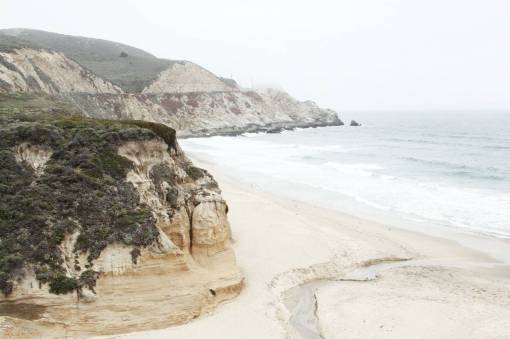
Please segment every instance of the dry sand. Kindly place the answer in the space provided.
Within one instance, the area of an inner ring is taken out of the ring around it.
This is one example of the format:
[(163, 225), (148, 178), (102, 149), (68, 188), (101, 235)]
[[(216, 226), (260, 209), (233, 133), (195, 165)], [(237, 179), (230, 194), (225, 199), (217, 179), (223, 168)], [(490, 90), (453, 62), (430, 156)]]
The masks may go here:
[[(184, 325), (166, 329), (126, 334), (124, 338), (273, 338), (300, 337), (304, 332), (295, 326), (297, 309), (289, 310), (285, 305), (303, 304), (305, 308), (313, 307), (310, 314), (316, 317), (318, 335), (327, 338), (510, 338), (510, 270), (507, 265), (481, 251), (462, 246), (458, 242), (377, 223), (267, 194), (247, 185), (241, 184), (210, 164), (201, 164), (208, 168), (219, 182), (230, 208), (229, 217), (233, 231), (234, 249), (240, 266), (246, 277), (246, 287), (237, 299), (222, 305), (211, 314)], [(479, 237), (466, 237), (461, 243), (471, 243), (510, 256), (510, 245), (502, 240)], [(309, 306), (304, 302), (306, 293), (299, 286), (307, 287), (313, 302)], [(345, 280), (332, 282), (327, 280)]]

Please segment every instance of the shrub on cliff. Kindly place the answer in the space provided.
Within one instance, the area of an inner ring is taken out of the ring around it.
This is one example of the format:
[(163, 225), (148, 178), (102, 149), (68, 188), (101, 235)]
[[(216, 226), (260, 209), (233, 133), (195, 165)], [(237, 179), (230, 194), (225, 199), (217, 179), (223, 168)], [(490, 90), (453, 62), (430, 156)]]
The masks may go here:
[[(171, 146), (176, 147), (175, 131), (165, 126), (150, 123), (96, 120), (70, 116), (10, 114), (0, 114), (0, 290), (7, 295), (12, 292), (15, 279), (28, 269), (33, 270), (41, 284), (49, 284), (50, 293), (62, 294), (78, 290), (85, 285), (93, 290), (97, 273), (91, 270), (92, 263), (110, 243), (117, 242), (133, 246), (133, 261), (140, 254), (140, 249), (157, 241), (159, 233), (150, 209), (141, 203), (139, 196), (133, 185), (125, 180), (127, 172), (132, 168), (133, 163), (117, 154), (117, 147), (124, 142), (155, 139), (161, 137)], [(14, 148), (23, 143), (46, 146), (53, 151), (42, 174), (38, 175), (28, 164), (16, 161)], [(64, 259), (59, 246), (65, 238), (75, 232), (79, 233), (75, 246), (75, 268), (81, 274), (69, 277), (63, 267)], [(88, 263), (87, 267), (79, 267), (76, 257), (80, 253), (87, 253)]]

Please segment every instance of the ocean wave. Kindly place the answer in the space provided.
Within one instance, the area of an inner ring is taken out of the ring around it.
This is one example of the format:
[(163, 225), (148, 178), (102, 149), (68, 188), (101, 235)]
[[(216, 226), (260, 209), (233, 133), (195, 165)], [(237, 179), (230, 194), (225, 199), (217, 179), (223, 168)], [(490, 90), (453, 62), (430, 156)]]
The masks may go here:
[(452, 168), (457, 169), (468, 169), (468, 166), (464, 164), (460, 164), (446, 161), (438, 160), (430, 160), (418, 158), (410, 156), (406, 156), (404, 157), (400, 157), (401, 160), (405, 160), (410, 162), (414, 162), (429, 165), (440, 166)]
[(492, 145), (485, 145), (481, 147), (488, 149), (505, 150), (510, 150), (510, 146), (506, 146)]
[(448, 136), (437, 136), (434, 140), (430, 139), (425, 139), (403, 138), (390, 138), (385, 140), (393, 142), (402, 143), (409, 143), (421, 145), (431, 145), (452, 146), (469, 147), (469, 148), (473, 147), (477, 147), (478, 145), (471, 143), (465, 143), (448, 141)]
[(243, 137), (247, 137), (249, 138), (258, 136), (266, 134), (266, 132), (247, 132), (240, 135)]
[[(448, 169), (444, 171), (444, 174), (451, 177), (462, 177), (466, 178), (486, 180), (496, 181), (500, 181), (509, 180), (502, 170), (493, 166), (485, 167), (479, 167), (469, 166), (465, 164), (453, 163), (453, 162), (437, 160), (429, 160), (413, 157), (401, 157), (401, 159), (412, 162), (414, 162), (430, 166), (435, 166), (442, 167)], [(500, 174), (495, 174), (494, 172), (498, 173)]]
[(468, 134), (464, 135), (451, 135), (447, 136), (447, 137), (455, 139), (466, 139), (482, 141), (489, 141), (506, 142), (510, 141), (510, 138), (503, 137), (485, 136), (479, 136)]
[(477, 173), (468, 171), (456, 171), (454, 172), (446, 173), (447, 175), (459, 177), (465, 177), (475, 179), (487, 180), (496, 181), (503, 181), (508, 180), (508, 178), (503, 176), (488, 174)]
[(510, 231), (510, 168), (499, 150), (506, 150), (510, 147), (509, 143), (463, 138), (448, 138), (449, 131), (433, 131), (434, 137), (417, 130), (397, 131), (391, 135), (383, 130), (353, 138), (346, 133), (300, 134), (286, 133), (269, 137), (231, 139), (225, 137), (183, 141), (184, 148), (202, 156), (209, 152), (213, 160), (248, 181), (255, 183), (264, 189), (279, 191), (289, 195), (293, 198), (313, 201), (332, 208), (370, 210), (396, 217), (407, 217), (425, 221), (423, 227), (434, 225), (448, 225), (500, 235)]
[(281, 144), (276, 147), (295, 149), (304, 156), (309, 154), (308, 153), (316, 154), (319, 153), (348, 153), (361, 150), (361, 147), (348, 147), (341, 145), (320, 145), (314, 146), (310, 145), (294, 144), (288, 143), (290, 144)]
[(437, 142), (433, 140), (425, 139), (404, 138), (397, 138), (393, 137), (395, 138), (388, 138), (384, 140), (395, 142), (410, 142), (414, 143), (431, 144), (437, 144)]

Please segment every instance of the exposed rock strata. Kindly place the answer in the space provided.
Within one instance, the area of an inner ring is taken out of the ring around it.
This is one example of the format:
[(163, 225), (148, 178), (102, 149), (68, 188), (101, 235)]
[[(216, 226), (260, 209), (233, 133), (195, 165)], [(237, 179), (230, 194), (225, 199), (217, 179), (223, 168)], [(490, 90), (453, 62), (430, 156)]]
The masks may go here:
[(151, 84), (144, 89), (141, 93), (148, 94), (171, 93), (209, 92), (227, 92), (239, 89), (223, 81), (207, 70), (191, 62), (183, 61), (181, 62), (176, 62), (168, 68), (159, 74), (158, 78)]
[(285, 92), (274, 90), (260, 90), (258, 91), (244, 91), (147, 95), (135, 94), (113, 95), (68, 94), (64, 96), (72, 101), (84, 114), (91, 117), (115, 119), (121, 118), (136, 119), (158, 122), (175, 127), (179, 136), (234, 135), (249, 132), (265, 131), (275, 128), (289, 129), (297, 127), (313, 127), (337, 125), (343, 124), (334, 111), (320, 108), (312, 101), (298, 102)]
[(45, 146), (37, 145), (32, 145), (28, 143), (23, 143), (16, 146), (14, 151), (15, 153), (14, 155), (19, 164), (25, 164), (29, 166), (34, 172), (38, 176), (43, 173), (45, 164), (50, 158), (53, 153), (51, 149)]
[[(175, 139), (175, 132), (164, 126), (142, 122), (114, 123), (88, 121), (64, 120), (44, 120), (30, 128), (26, 123), (20, 125), (14, 119), (2, 127), (8, 139), (0, 144), (3, 157), (13, 157), (21, 170), (34, 172), (33, 183), (27, 182), (31, 189), (43, 189), (39, 180), (48, 180), (46, 169), (54, 171), (56, 166), (55, 157), (63, 158), (62, 148), (55, 152), (51, 147), (62, 147), (60, 134), (76, 143), (83, 133), (93, 133), (92, 128), (100, 127), (91, 140), (101, 146), (105, 141), (115, 142), (118, 154), (127, 162), (128, 170), (124, 180), (135, 189), (140, 205), (149, 209), (155, 221), (157, 240), (144, 247), (138, 247), (119, 241), (109, 242), (96, 258), (90, 259), (90, 252), (81, 250), (78, 244), (85, 225), (67, 233), (56, 249), (61, 267), (60, 273), (70, 278), (83, 276), (83, 268), (98, 273), (97, 285), (93, 287), (86, 285), (70, 293), (58, 295), (51, 293), (35, 272), (41, 263), (24, 262), (19, 270), (10, 293), (0, 298), (0, 335), (21, 337), (107, 334), (157, 328), (186, 322), (212, 310), (218, 303), (236, 296), (241, 290), (243, 281), (230, 244), (230, 228), (227, 217), (227, 206), (214, 179), (205, 171), (194, 167), (180, 149)], [(41, 137), (49, 123), (54, 124), (54, 141), (34, 144), (34, 140), (49, 140)], [(78, 180), (84, 180), (88, 170), (75, 167), (75, 174), (65, 174)], [(79, 158), (70, 158), (69, 163), (73, 164)], [(30, 133), (20, 132), (21, 125)], [(6, 227), (2, 218), (1, 231)], [(59, 131), (60, 126), (65, 126), (66, 131)], [(66, 157), (73, 156), (70, 148)], [(12, 199), (18, 199), (13, 192)], [(138, 256), (132, 256), (136, 249)]]
[[(176, 129), (179, 136), (235, 135), (246, 132), (273, 131), (298, 127), (312, 127), (338, 125), (343, 124), (334, 111), (321, 108), (311, 101), (299, 102), (286, 93), (278, 90), (241, 90), (234, 81), (218, 77), (199, 66), (190, 62), (173, 62), (145, 86), (141, 93), (125, 93), (119, 86), (100, 77), (61, 53), (42, 49), (20, 48), (0, 53), (0, 92), (40, 92), (59, 96), (84, 115), (90, 117), (116, 119), (141, 119), (165, 124)], [(134, 79), (130, 79), (128, 70), (124, 70), (129, 81), (137, 83)]]
[(76, 92), (99, 93), (123, 93), (120, 88), (101, 78), (82, 67), (62, 54), (53, 51), (39, 50), (24, 48), (8, 52), (0, 52), (0, 90), (5, 91), (36, 92), (43, 92), (49, 94)]

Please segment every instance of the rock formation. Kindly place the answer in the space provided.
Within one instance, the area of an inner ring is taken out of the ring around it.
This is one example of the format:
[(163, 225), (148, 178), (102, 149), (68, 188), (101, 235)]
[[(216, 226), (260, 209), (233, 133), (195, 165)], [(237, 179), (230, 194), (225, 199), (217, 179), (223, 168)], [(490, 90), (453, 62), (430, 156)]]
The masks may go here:
[(31, 114), (17, 113), (5, 103), (22, 99), (0, 94), (3, 111), (0, 117), (1, 138), (0, 143), (0, 285), (0, 337), (75, 336), (114, 333), (164, 327), (189, 321), (213, 309), (218, 303), (236, 296), (241, 290), (243, 281), (230, 244), (231, 234), (227, 216), (228, 208), (214, 179), (204, 170), (195, 167), (185, 156), (177, 143), (174, 130), (164, 125), (139, 121), (107, 121), (50, 113)]
[(335, 125), (343, 124), (333, 111), (321, 109), (313, 101), (297, 102), (285, 92), (274, 90), (262, 90), (260, 91), (202, 92), (153, 94), (95, 95), (82, 93), (68, 94), (61, 97), (70, 100), (84, 115), (97, 118), (117, 119), (121, 118), (138, 119), (163, 123), (170, 126), (175, 127), (181, 137), (218, 135), (233, 135), (249, 132), (266, 131), (274, 128), (287, 129), (298, 127), (311, 127)]
[(217, 77), (212, 73), (201, 67), (193, 63), (185, 61), (173, 63), (171, 66), (159, 74), (157, 79), (144, 89), (141, 93), (148, 94), (175, 93), (208, 92), (225, 92), (238, 90), (237, 87), (227, 83)]
[(91, 72), (86, 70), (75, 62), (69, 59), (62, 54), (53, 51), (37, 50), (26, 48), (14, 50), (8, 53), (0, 53), (0, 88), (5, 92), (43, 92), (49, 94), (75, 92), (102, 93), (122, 93), (120, 88), (100, 78)]
[(166, 124), (176, 129), (178, 136), (198, 136), (222, 134), (228, 135), (249, 132), (336, 125), (343, 124), (334, 111), (321, 108), (311, 101), (299, 102), (285, 92), (273, 89), (259, 90), (248, 90), (240, 88), (233, 80), (218, 77), (200, 66), (190, 62), (159, 59), (145, 52), (132, 47), (102, 40), (68, 36), (32, 30), (2, 30), (0, 34), (0, 92), (41, 92), (58, 96), (75, 107), (77, 112), (90, 117), (117, 119), (141, 119)]
[(354, 120), (351, 120), (350, 125), (350, 126), (354, 126), (358, 127), (356, 126), (360, 126), (362, 125)]

